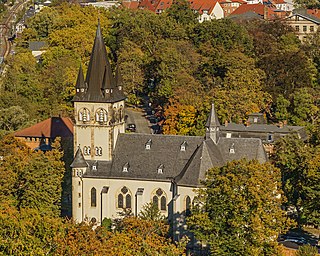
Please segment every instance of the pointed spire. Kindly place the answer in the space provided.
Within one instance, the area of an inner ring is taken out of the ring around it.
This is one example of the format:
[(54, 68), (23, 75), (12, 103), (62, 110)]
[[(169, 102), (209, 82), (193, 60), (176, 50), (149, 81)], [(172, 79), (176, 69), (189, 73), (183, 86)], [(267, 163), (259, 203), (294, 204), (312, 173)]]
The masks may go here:
[(77, 93), (81, 92), (85, 92), (86, 87), (85, 84), (83, 72), (81, 63), (80, 66), (77, 79), (76, 86), (76, 91)]
[(206, 139), (211, 139), (217, 144), (219, 137), (219, 133), (220, 125), (215, 108), (214, 103), (212, 103), (211, 108), (211, 110), (209, 116), (207, 120), (206, 127)]
[(88, 165), (84, 157), (81, 148), (80, 150), (80, 146), (78, 146), (78, 148), (76, 152), (75, 156), (71, 165), (70, 166), (70, 167), (75, 168), (83, 168), (88, 167)]
[(116, 83), (116, 87), (117, 85), (120, 90), (121, 90), (121, 88), (123, 85), (123, 80), (121, 75), (120, 68), (117, 62), (116, 72), (115, 75)]
[[(107, 53), (103, 38), (101, 31), (100, 20), (97, 27), (96, 34), (88, 68), (85, 83), (85, 94), (81, 95), (76, 95), (72, 101), (95, 102), (115, 102), (120, 101), (125, 99), (124, 95), (116, 86), (116, 82), (112, 72), (111, 66), (107, 56)], [(114, 94), (110, 94), (111, 90)], [(109, 93), (105, 93), (109, 90)]]

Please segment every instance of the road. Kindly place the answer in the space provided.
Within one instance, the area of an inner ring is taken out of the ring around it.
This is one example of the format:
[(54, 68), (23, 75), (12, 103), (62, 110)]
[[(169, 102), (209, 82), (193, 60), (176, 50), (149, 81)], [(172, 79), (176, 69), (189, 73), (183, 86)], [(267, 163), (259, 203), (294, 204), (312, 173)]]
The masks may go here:
[(152, 134), (152, 129), (150, 128), (150, 124), (146, 117), (145, 118), (146, 114), (143, 109), (137, 108), (127, 108), (126, 110), (126, 114), (128, 117), (126, 121), (126, 124), (128, 124), (132, 123), (136, 124), (136, 133)]

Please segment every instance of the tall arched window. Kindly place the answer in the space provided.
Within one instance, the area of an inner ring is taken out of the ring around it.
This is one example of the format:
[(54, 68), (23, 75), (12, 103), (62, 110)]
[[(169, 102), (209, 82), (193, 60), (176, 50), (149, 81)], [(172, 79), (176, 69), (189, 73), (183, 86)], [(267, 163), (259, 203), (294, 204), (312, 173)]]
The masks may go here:
[(96, 207), (96, 203), (97, 199), (96, 194), (96, 189), (93, 187), (91, 190), (91, 207)]
[(118, 194), (118, 208), (125, 208), (123, 206), (124, 204), (123, 199), (123, 195), (122, 194)]
[(152, 198), (152, 200), (153, 204), (157, 206), (157, 208), (161, 210), (162, 211), (167, 211), (167, 201), (166, 196), (163, 190), (159, 188), (159, 189), (156, 190)]
[(191, 199), (188, 195), (185, 200), (185, 211), (187, 216), (189, 216), (191, 212)]
[(96, 111), (95, 115), (95, 119), (97, 123), (98, 122), (101, 124), (106, 123), (108, 120), (108, 114), (106, 110), (102, 108), (100, 108)]
[(166, 198), (167, 197), (163, 196), (161, 198), (161, 206), (160, 204), (161, 208), (160, 209), (164, 211), (166, 211), (167, 206), (166, 203)]
[(118, 202), (117, 204), (118, 208), (126, 209), (130, 209), (132, 206), (132, 198), (131, 193), (127, 187), (125, 185), (124, 188), (123, 186), (118, 194)]
[(90, 120), (90, 113), (89, 109), (85, 108), (84, 108), (80, 109), (80, 110), (78, 114), (78, 120), (84, 122), (89, 122)]

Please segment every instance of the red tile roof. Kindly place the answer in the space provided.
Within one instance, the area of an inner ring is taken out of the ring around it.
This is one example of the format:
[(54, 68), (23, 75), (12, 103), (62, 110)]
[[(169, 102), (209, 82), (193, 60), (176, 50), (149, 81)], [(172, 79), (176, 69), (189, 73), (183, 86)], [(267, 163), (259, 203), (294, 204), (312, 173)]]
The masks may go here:
[(318, 18), (320, 18), (320, 10), (318, 9), (308, 9), (307, 12), (309, 15), (312, 15)]
[(129, 9), (138, 9), (140, 2), (138, 1), (123, 1), (122, 3), (122, 7), (123, 6)]
[(13, 134), (17, 137), (35, 137), (40, 138), (44, 137), (46, 138), (67, 137), (72, 137), (73, 135), (73, 123), (70, 118), (69, 118), (52, 117), (25, 129), (16, 132)]
[(205, 9), (206, 10), (208, 11), (208, 14), (211, 14), (212, 11), (215, 6), (218, 2), (218, 0), (189, 0), (191, 9), (198, 11), (201, 15)]
[(252, 12), (258, 14), (262, 16), (264, 16), (266, 10), (267, 18), (270, 19), (275, 17), (274, 9), (262, 4), (244, 4), (240, 6), (232, 13), (232, 15), (236, 15), (243, 14), (248, 12)]

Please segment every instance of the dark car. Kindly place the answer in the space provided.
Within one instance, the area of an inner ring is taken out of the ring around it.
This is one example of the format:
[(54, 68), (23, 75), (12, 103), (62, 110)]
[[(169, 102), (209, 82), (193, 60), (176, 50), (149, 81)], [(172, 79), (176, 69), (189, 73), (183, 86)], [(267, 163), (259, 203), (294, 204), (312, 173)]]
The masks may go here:
[(127, 125), (127, 129), (125, 130), (132, 132), (136, 132), (136, 125), (132, 123)]

